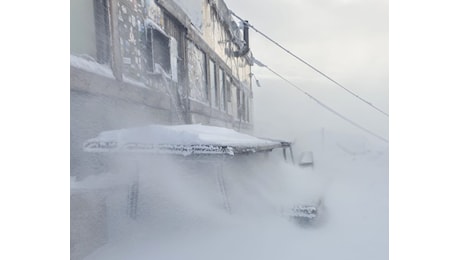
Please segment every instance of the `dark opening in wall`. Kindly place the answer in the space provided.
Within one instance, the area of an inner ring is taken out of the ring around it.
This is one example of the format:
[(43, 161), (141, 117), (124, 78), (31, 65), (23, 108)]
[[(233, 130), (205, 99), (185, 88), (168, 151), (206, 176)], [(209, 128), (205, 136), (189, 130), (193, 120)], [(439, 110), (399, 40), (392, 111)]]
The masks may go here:
[(146, 49), (147, 71), (151, 72), (155, 72), (155, 64), (159, 64), (163, 69), (166, 73), (171, 73), (170, 52), (170, 48), (169, 43), (170, 39), (162, 33), (149, 26), (146, 31)]
[(237, 96), (236, 94), (237, 100), (237, 119), (241, 119), (242, 112), (241, 95), (241, 91), (238, 87), (237, 89)]
[(174, 38), (177, 42), (177, 66), (178, 80), (181, 85), (185, 82), (186, 72), (186, 57), (185, 59), (186, 53), (186, 47), (185, 39), (186, 29), (180, 22), (167, 12), (164, 12), (164, 22), (165, 32), (170, 36)]
[(223, 69), (221, 68), (219, 68), (219, 73), (220, 91), (220, 109), (223, 111), (227, 111), (227, 100), (226, 95), (227, 97), (226, 84), (226, 75)]
[(95, 28), (96, 38), (97, 62), (102, 64), (106, 64), (110, 62), (110, 40), (109, 5), (108, 0), (94, 0), (94, 8)]
[(211, 103), (213, 107), (218, 107), (219, 105), (219, 94), (218, 90), (219, 86), (218, 84), (217, 77), (216, 65), (214, 61), (210, 59), (209, 60), (209, 65), (210, 83), (211, 97), (212, 101)]

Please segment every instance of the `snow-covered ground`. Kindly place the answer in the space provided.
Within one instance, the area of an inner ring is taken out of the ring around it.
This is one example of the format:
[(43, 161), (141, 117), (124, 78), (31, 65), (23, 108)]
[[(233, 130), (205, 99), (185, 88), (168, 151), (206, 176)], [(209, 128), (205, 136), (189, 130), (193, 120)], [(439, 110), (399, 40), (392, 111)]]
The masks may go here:
[[(220, 164), (204, 163), (196, 167), (199, 171), (182, 167), (179, 163), (162, 161), (161, 166), (152, 162), (143, 162), (140, 169), (147, 169), (152, 165), (156, 165), (155, 171), (141, 171), (141, 181), (139, 203), (139, 215), (136, 221), (129, 220), (123, 213), (126, 198), (121, 194), (109, 197), (109, 242), (89, 256), (85, 260), (118, 259), (301, 259), (381, 260), (388, 259), (388, 145), (369, 142), (360, 136), (344, 136), (327, 133), (324, 137), (317, 133), (311, 138), (318, 141), (310, 144), (315, 158), (313, 170), (284, 164), (281, 160), (273, 160), (268, 163), (257, 162), (249, 167), (245, 164), (231, 164), (225, 173), (228, 196), (233, 213), (229, 214), (221, 207), (221, 198), (213, 173)], [(300, 196), (313, 199), (322, 197), (324, 207), (316, 225), (301, 228), (277, 213), (278, 206)]]

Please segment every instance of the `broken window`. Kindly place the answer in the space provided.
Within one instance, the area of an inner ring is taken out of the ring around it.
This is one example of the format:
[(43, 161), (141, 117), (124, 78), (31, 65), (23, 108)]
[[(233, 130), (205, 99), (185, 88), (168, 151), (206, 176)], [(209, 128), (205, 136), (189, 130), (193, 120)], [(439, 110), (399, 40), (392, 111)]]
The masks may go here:
[(170, 52), (170, 44), (169, 46), (170, 38), (165, 35), (161, 32), (150, 26), (148, 26), (146, 32), (146, 63), (147, 71), (152, 72), (156, 72), (155, 64), (158, 64), (163, 70), (169, 74), (171, 73)]

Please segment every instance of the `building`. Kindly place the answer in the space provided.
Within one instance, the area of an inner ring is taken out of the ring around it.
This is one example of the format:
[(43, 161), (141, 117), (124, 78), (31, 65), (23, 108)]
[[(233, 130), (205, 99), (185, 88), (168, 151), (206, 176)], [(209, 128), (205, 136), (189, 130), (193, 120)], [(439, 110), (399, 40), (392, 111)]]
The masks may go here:
[[(249, 49), (248, 27), (243, 24), (234, 21), (228, 8), (222, 0), (70, 0), (70, 7), (70, 148), (70, 174), (77, 181), (98, 173), (103, 162), (97, 155), (84, 153), (83, 142), (106, 130), (135, 127), (153, 124), (200, 124), (232, 128), (241, 132), (251, 132), (253, 126), (251, 72), (252, 55)], [(107, 241), (106, 223), (107, 213), (104, 193), (95, 190), (71, 189), (70, 229), (71, 233), (70, 241), (71, 259), (80, 259)]]
[(243, 132), (250, 132), (252, 128), (251, 52), (249, 51), (248, 28), (242, 23), (235, 22), (223, 0), (71, 0), (70, 5), (70, 68), (71, 142), (71, 175), (81, 179), (92, 172), (84, 166), (92, 163), (80, 149), (83, 141), (104, 130), (145, 125), (153, 123), (168, 124), (192, 124), (196, 123), (231, 128)]

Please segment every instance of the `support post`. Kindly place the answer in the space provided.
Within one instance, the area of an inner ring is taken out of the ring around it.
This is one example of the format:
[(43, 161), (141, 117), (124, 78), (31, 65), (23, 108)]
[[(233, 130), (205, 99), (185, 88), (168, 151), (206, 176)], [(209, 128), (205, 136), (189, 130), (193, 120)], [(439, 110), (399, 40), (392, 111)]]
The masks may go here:
[(222, 197), (225, 210), (230, 214), (231, 214), (231, 209), (227, 193), (226, 189), (224, 175), (223, 177), (225, 155), (222, 155), (222, 158), (219, 163), (218, 168), (219, 168), (216, 172), (217, 176), (217, 180), (220, 192)]

